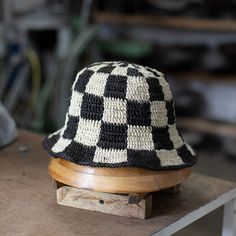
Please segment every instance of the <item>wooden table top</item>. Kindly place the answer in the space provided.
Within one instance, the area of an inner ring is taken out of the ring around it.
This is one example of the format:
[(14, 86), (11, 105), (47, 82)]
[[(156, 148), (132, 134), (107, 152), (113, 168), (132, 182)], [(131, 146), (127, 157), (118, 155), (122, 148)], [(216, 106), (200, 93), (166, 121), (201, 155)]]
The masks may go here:
[[(133, 219), (66, 207), (57, 205), (55, 189), (53, 187), (53, 183), (47, 172), (47, 168), (49, 157), (41, 148), (41, 143), (42, 137), (25, 131), (21, 131), (19, 139), (14, 143), (0, 150), (0, 235), (20, 235), (24, 236), (39, 235), (55, 236), (86, 235), (110, 235), (114, 236), (129, 235), (149, 235), (160, 230), (182, 218), (193, 211), (209, 203), (223, 194), (228, 192), (236, 187), (236, 183), (221, 180), (196, 174), (194, 174), (186, 181), (182, 185), (179, 193), (175, 194), (159, 193), (155, 194), (154, 199), (154, 203), (153, 216), (149, 219), (145, 220)], [(26, 146), (27, 150), (24, 150)]]

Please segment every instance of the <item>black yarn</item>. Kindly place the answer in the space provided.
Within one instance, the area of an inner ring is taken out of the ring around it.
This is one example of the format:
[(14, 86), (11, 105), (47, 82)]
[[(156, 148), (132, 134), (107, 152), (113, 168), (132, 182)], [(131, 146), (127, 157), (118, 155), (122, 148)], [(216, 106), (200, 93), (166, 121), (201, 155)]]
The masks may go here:
[(126, 76), (110, 75), (107, 80), (107, 83), (105, 89), (104, 96), (107, 97), (123, 99), (127, 98), (126, 97), (127, 82), (127, 78)]
[(151, 125), (150, 110), (150, 103), (140, 103), (133, 101), (127, 101), (127, 123), (131, 125), (149, 126)]
[(109, 148), (118, 149), (122, 150), (127, 148), (127, 126), (125, 123), (124, 125), (122, 124), (118, 125), (106, 123), (102, 122), (101, 129), (101, 131), (99, 139), (97, 146), (105, 149)]
[(66, 123), (66, 128), (63, 134), (63, 138), (68, 139), (74, 139), (76, 135), (77, 127), (78, 127), (79, 117), (70, 116), (69, 114), (67, 125)]
[(158, 79), (150, 77), (148, 79), (147, 77), (147, 82), (149, 86), (150, 101), (163, 101), (164, 99), (164, 94), (162, 90), (162, 88), (158, 80)]
[(94, 73), (93, 71), (89, 70), (84, 70), (86, 71), (82, 72), (82, 74), (80, 74), (78, 79), (75, 85), (75, 90), (82, 93), (83, 92), (85, 91), (85, 88), (90, 78)]
[(104, 107), (103, 103), (103, 99), (97, 96), (90, 94), (84, 93), (83, 99), (81, 107), (81, 118), (87, 119), (90, 120), (101, 120), (103, 115)]

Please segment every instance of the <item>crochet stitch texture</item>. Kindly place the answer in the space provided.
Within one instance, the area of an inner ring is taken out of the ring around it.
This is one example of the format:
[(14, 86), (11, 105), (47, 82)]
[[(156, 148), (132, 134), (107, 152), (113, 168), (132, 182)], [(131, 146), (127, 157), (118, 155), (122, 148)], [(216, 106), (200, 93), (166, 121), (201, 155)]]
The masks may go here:
[(125, 62), (102, 62), (100, 63), (95, 63), (85, 68), (78, 73), (72, 87), (72, 94), (69, 108), (67, 113), (64, 127), (46, 138), (43, 143), (44, 148), (54, 157), (59, 157), (77, 164), (98, 167), (138, 167), (156, 170), (163, 169), (176, 169), (194, 165), (197, 161), (197, 157), (189, 145), (185, 143), (183, 139), (176, 129), (174, 106), (172, 95), (169, 85), (161, 72), (151, 68)]

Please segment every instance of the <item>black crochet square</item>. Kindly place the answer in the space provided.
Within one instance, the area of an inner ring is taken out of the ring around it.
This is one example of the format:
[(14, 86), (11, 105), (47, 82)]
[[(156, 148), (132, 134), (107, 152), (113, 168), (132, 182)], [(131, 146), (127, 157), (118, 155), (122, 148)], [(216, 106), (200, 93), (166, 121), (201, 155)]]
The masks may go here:
[(97, 72), (109, 74), (112, 72), (115, 67), (116, 66), (112, 66), (112, 64), (105, 66), (100, 68)]
[(134, 166), (145, 168), (153, 169), (158, 167), (159, 165), (160, 167), (160, 160), (157, 156), (156, 152), (153, 150), (150, 151), (146, 150), (137, 150), (127, 149), (127, 155), (128, 163)]
[(167, 116), (168, 118), (168, 124), (174, 124), (175, 122), (174, 106), (173, 100), (169, 101), (166, 101)]
[(153, 69), (149, 67), (145, 67), (147, 70), (148, 71), (153, 73), (156, 77), (160, 77), (161, 76), (157, 73), (158, 72)]
[(113, 75), (109, 75), (105, 89), (104, 96), (107, 97), (111, 97), (116, 98), (125, 99), (126, 95), (127, 83), (127, 77), (125, 76)]
[(66, 126), (66, 128), (63, 134), (63, 138), (68, 139), (74, 139), (74, 138), (76, 135), (76, 133), (78, 126), (79, 117), (71, 116), (69, 114), (68, 120)]
[(163, 128), (153, 127), (152, 128), (152, 133), (154, 145), (154, 148), (157, 150), (165, 149), (170, 150), (174, 149), (174, 147), (173, 143), (170, 138), (170, 135), (168, 131), (168, 127)]
[(143, 74), (141, 72), (140, 73), (138, 69), (132, 68), (129, 67), (127, 71), (127, 75), (129, 76), (132, 76), (143, 77)]
[(47, 149), (51, 149), (59, 139), (60, 138), (60, 134), (59, 133), (54, 135), (53, 135), (44, 139), (43, 142), (43, 147)]
[(127, 100), (127, 122), (129, 125), (133, 125), (150, 126), (151, 124), (151, 119), (150, 104), (149, 102), (139, 103), (140, 102), (131, 101)]
[(94, 120), (101, 120), (102, 118), (104, 109), (103, 98), (90, 94), (84, 93), (84, 94), (81, 106), (81, 117), (85, 119)]
[(75, 85), (74, 89), (79, 92), (81, 92), (81, 93), (85, 91), (86, 86), (90, 78), (94, 73), (94, 71), (90, 70), (86, 69), (88, 70), (86, 70), (80, 74), (78, 79)]
[(65, 149), (64, 152), (65, 156), (69, 156), (71, 158), (70, 161), (77, 163), (79, 162), (81, 164), (88, 164), (92, 162), (94, 157), (96, 148), (95, 146), (91, 147), (84, 145), (73, 140), (72, 141)]
[(180, 156), (183, 161), (183, 162), (188, 163), (194, 162), (193, 161), (193, 156), (189, 150), (187, 149), (186, 145), (184, 145), (179, 148), (177, 150), (178, 155)]
[(147, 77), (147, 82), (149, 87), (150, 99), (150, 101), (156, 101), (154, 100), (163, 101), (164, 99), (164, 94), (162, 88), (162, 87), (159, 82), (157, 78), (155, 78), (149, 77), (148, 79)]
[(115, 125), (115, 124), (108, 123), (102, 122), (99, 140), (97, 146), (102, 148), (105, 149), (113, 148), (114, 149), (126, 149), (127, 147), (127, 129), (128, 129), (126, 124)]

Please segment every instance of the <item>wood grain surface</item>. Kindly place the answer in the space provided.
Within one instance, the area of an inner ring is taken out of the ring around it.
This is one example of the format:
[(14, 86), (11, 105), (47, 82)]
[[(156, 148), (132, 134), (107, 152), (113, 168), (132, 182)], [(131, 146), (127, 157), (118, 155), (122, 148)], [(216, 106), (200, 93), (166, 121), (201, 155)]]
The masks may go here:
[(97, 192), (90, 190), (81, 189), (73, 187), (67, 186), (63, 186), (57, 190), (57, 203), (61, 205), (82, 209), (94, 211), (116, 215), (120, 216), (136, 218), (140, 219), (144, 219), (148, 218), (151, 214), (152, 208), (152, 194), (150, 194), (141, 199), (137, 204), (128, 204), (129, 200), (129, 196), (124, 194), (116, 194)]
[[(1, 150), (0, 153), (0, 235), (15, 236), (48, 235), (46, 236), (97, 235), (111, 235), (113, 236), (132, 235), (138, 236), (149, 235), (162, 229), (185, 216), (194, 210), (198, 209), (227, 192), (234, 188), (236, 184), (230, 182), (217, 179), (196, 174), (192, 174), (182, 185), (179, 192), (176, 194), (158, 193), (153, 196), (153, 213), (151, 218), (146, 220), (134, 219), (77, 209), (57, 205), (55, 190), (53, 187), (53, 183), (47, 171), (49, 156), (42, 150), (41, 145), (42, 137), (26, 132), (20, 132), (20, 137), (17, 142)], [(21, 149), (23, 152), (18, 151), (20, 147), (26, 147)]]

